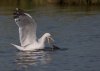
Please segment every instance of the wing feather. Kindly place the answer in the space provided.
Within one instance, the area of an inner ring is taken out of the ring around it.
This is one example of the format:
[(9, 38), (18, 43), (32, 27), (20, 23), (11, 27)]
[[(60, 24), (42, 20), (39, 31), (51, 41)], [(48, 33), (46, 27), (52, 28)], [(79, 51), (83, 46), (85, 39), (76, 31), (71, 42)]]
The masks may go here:
[(21, 46), (26, 46), (35, 42), (33, 41), (36, 41), (36, 29), (37, 25), (33, 18), (27, 13), (23, 13), (26, 15), (22, 15), (20, 16), (16, 19), (15, 20), (15, 21), (19, 28), (19, 35)]

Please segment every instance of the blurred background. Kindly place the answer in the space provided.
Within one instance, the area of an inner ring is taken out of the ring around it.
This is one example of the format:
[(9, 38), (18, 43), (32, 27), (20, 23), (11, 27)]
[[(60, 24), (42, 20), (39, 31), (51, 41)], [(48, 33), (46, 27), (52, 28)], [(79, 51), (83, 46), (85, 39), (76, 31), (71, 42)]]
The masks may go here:
[[(77, 9), (81, 10), (79, 9), (88, 9), (88, 8), (93, 10), (98, 8), (99, 9), (100, 4), (100, 0), (1, 0), (0, 5), (0, 10), (4, 10), (6, 11), (10, 10), (8, 11), (14, 10), (17, 6), (19, 8), (26, 9), (30, 10), (31, 8), (31, 10), (37, 7), (44, 7), (42, 6), (46, 7), (49, 6), (53, 6), (60, 7), (58, 6), (62, 7), (66, 7), (66, 9), (70, 7), (72, 10), (74, 6), (75, 7), (77, 8), (74, 8), (74, 10), (78, 8), (76, 7), (80, 7)], [(1, 11), (0, 11), (0, 13), (6, 13)]]

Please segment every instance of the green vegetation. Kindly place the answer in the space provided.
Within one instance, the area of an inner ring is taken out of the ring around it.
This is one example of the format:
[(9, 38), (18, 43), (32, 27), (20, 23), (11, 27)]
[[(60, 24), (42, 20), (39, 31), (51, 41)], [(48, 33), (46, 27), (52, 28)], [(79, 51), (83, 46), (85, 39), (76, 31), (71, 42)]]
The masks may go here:
[(28, 4), (28, 5), (32, 5), (32, 4), (36, 6), (37, 5), (43, 5), (52, 4), (56, 4), (61, 5), (59, 4), (70, 5), (100, 5), (100, 0), (1, 0), (0, 5), (1, 6), (5, 6), (3, 5), (10, 6), (24, 6)]
[(54, 5), (63, 6), (61, 5), (68, 6), (100, 6), (100, 0), (1, 0), (0, 5), (0, 9), (6, 9), (13, 8), (13, 9), (17, 7), (19, 8), (23, 8), (27, 9), (39, 6), (45, 6), (50, 5)]
[(59, 4), (72, 5), (100, 5), (100, 0), (48, 0), (49, 3), (55, 3)]

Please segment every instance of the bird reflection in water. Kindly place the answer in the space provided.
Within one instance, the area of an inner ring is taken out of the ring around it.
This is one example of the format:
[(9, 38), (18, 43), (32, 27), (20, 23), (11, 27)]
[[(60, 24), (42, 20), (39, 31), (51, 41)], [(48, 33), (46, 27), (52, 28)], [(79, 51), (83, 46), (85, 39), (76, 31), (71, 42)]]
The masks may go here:
[(51, 57), (49, 52), (43, 51), (36, 51), (32, 52), (17, 52), (16, 57), (16, 61), (17, 65), (23, 67), (27, 67), (31, 65), (36, 65), (47, 64), (51, 62)]

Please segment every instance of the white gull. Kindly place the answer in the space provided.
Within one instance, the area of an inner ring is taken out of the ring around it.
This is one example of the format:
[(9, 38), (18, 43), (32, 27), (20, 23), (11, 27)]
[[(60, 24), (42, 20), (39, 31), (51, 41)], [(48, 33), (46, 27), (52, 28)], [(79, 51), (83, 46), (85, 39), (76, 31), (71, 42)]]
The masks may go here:
[(14, 19), (16, 23), (19, 28), (19, 33), (20, 43), (21, 45), (20, 46), (15, 44), (11, 44), (14, 46), (18, 49), (22, 51), (33, 51), (39, 49), (44, 49), (45, 47), (45, 43), (47, 39), (49, 44), (51, 39), (53, 41), (55, 41), (51, 38), (51, 34), (50, 33), (46, 33), (39, 39), (37, 39), (36, 34), (36, 29), (37, 25), (33, 18), (27, 13), (26, 14), (23, 10), (16, 8), (14, 15)]

